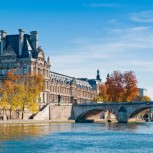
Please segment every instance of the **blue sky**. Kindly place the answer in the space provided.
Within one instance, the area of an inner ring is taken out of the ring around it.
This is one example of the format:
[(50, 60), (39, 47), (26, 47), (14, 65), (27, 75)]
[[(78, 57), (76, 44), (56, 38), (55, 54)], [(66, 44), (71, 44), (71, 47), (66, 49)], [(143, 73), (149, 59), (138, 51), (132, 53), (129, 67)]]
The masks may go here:
[(0, 29), (6, 30), (8, 34), (13, 34), (18, 33), (18, 28), (23, 28), (28, 33), (33, 30), (37, 30), (39, 34), (39, 44), (44, 49), (46, 56), (50, 56), (52, 65), (51, 70), (68, 75), (79, 77), (95, 78), (97, 69), (99, 69), (101, 74), (101, 78), (105, 80), (106, 75), (114, 70), (122, 70), (120, 71), (133, 70), (136, 74), (139, 87), (148, 88), (148, 95), (153, 98), (153, 19), (153, 0), (42, 0), (28, 0), (24, 1), (18, 0), (8, 1), (0, 0)]

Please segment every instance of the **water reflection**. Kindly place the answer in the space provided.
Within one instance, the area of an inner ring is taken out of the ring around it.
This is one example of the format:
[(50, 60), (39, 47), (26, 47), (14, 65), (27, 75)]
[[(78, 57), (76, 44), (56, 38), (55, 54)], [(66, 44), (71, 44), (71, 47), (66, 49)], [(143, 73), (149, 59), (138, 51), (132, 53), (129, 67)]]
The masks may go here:
[[(153, 124), (145, 123), (128, 123), (130, 124), (116, 123), (98, 124), (87, 123), (83, 124), (57, 124), (51, 124), (47, 123), (45, 124), (1, 124), (0, 127), (0, 141), (15, 140), (26, 139), (29, 137), (40, 137), (46, 135), (50, 133), (67, 132), (93, 132), (93, 130), (96, 132), (116, 131), (124, 131), (133, 132), (140, 133), (138, 132), (145, 133), (153, 133)], [(149, 130), (144, 130), (147, 129)]]
[(39, 137), (47, 134), (51, 132), (56, 132), (63, 131), (67, 130), (65, 131), (71, 130), (71, 124), (40, 124), (1, 124), (0, 127), (0, 141), (15, 140), (24, 139), (28, 137)]
[[(96, 123), (98, 124), (92, 123), (88, 123), (80, 124), (82, 123), (68, 124), (51, 124), (44, 124), (0, 124), (0, 152), (11, 153), (16, 153), (33, 152), (37, 153), (56, 152), (80, 152), (84, 153), (85, 152), (91, 153), (96, 152), (104, 152), (108, 153), (112, 152), (112, 147), (114, 152), (120, 152), (124, 153), (135, 152), (153, 152), (153, 146), (152, 148), (153, 138), (153, 123), (132, 123), (126, 124), (120, 123), (110, 123), (104, 124)], [(125, 152), (125, 147), (127, 149)]]

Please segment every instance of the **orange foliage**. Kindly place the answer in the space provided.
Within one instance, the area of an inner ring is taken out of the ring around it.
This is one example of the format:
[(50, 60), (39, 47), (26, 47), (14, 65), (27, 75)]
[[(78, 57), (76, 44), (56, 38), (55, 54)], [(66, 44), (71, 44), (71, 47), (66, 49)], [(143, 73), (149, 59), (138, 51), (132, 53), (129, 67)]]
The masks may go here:
[(103, 97), (104, 101), (113, 102), (121, 102), (126, 101), (124, 102), (129, 102), (134, 100), (136, 96), (138, 96), (137, 80), (135, 75), (134, 72), (130, 71), (124, 72), (126, 73), (122, 73), (119, 71), (114, 71), (113, 74), (110, 75), (112, 76), (108, 76), (105, 83), (100, 86), (100, 96)]
[(5, 80), (9, 80), (14, 82), (18, 80), (20, 77), (19, 75), (15, 75), (14, 72), (14, 70), (10, 70), (12, 71), (6, 73)]
[[(33, 74), (19, 75), (14, 74), (14, 71), (11, 71), (6, 74), (6, 75), (3, 82), (1, 82), (0, 87), (0, 107), (2, 107), (4, 111), (9, 110), (10, 112), (10, 120), (11, 118), (12, 111), (15, 111), (20, 109), (22, 112), (22, 119), (23, 119), (25, 108), (26, 108), (32, 112), (37, 111), (37, 100), (40, 93), (44, 88), (44, 78), (40, 75)], [(4, 117), (5, 116), (5, 112), (3, 112)]]
[(106, 93), (107, 91), (106, 85), (103, 83), (99, 86), (100, 93), (99, 96), (102, 97), (103, 102), (104, 101), (108, 101), (108, 98)]
[(129, 102), (129, 101), (133, 101), (135, 97), (139, 94), (137, 84), (137, 80), (135, 75), (134, 72), (130, 71), (128, 73), (128, 71), (124, 73), (124, 77), (125, 91), (123, 100)]
[(124, 94), (124, 85), (123, 74), (119, 71), (114, 71), (112, 75), (108, 77), (107, 76), (107, 80), (105, 84), (106, 84), (107, 91), (106, 93), (108, 97), (108, 101), (113, 102), (120, 102), (124, 99), (122, 99)]
[(136, 101), (151, 101), (151, 98), (148, 96), (138, 96), (133, 100)]

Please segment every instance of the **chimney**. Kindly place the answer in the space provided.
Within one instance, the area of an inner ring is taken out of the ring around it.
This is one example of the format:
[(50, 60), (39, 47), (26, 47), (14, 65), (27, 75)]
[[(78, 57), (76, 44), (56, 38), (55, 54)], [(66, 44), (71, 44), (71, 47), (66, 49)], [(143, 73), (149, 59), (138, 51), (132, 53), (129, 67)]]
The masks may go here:
[(3, 53), (6, 41), (6, 37), (7, 33), (3, 30), (1, 30), (1, 55)]
[(18, 29), (19, 33), (19, 55), (20, 57), (22, 53), (23, 43), (24, 39), (24, 35), (25, 31), (22, 29)]
[(36, 49), (37, 51), (38, 45), (38, 32), (36, 31), (31, 31), (30, 34), (31, 32), (31, 37), (32, 45), (35, 51)]

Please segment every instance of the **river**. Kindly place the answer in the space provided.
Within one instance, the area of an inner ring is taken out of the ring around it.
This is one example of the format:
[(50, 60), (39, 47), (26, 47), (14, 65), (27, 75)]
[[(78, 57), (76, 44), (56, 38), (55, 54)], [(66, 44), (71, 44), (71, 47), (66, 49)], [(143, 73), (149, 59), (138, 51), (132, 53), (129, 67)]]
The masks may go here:
[(104, 124), (96, 123), (87, 123), (81, 124), (73, 123), (58, 123), (56, 124), (50, 123), (40, 124), (0, 124), (0, 153), (60, 153), (92, 153), (153, 153), (153, 123), (127, 123), (129, 124), (109, 123)]

